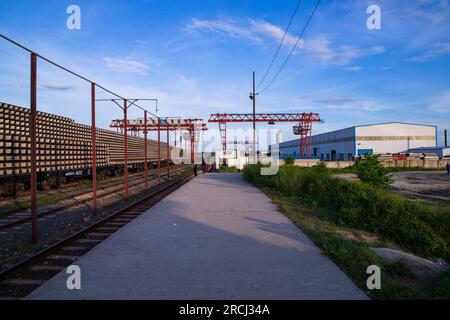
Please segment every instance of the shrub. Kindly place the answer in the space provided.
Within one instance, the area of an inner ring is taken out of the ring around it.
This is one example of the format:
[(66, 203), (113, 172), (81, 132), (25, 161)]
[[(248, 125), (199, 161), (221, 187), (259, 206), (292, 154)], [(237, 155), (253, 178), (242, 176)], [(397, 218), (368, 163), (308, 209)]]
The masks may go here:
[(425, 256), (439, 256), (450, 260), (450, 211), (412, 201), (390, 193), (376, 184), (371, 184), (363, 182), (354, 182), (332, 178), (329, 171), (325, 166), (321, 165), (310, 168), (303, 168), (287, 165), (281, 166), (278, 175), (268, 177), (260, 176), (261, 164), (245, 166), (244, 171), (244, 177), (255, 185), (275, 189), (287, 196), (297, 196), (304, 200), (309, 200), (328, 210), (330, 219), (339, 225), (363, 229), (385, 237), (399, 244), (412, 251)]
[(294, 165), (295, 163), (295, 158), (291, 156), (290, 156), (285, 159), (284, 160), (284, 164), (287, 165)]
[(246, 180), (252, 183), (254, 182), (255, 178), (259, 177), (260, 175), (261, 164), (259, 163), (257, 164), (249, 164), (244, 166), (243, 171), (243, 175)]
[(359, 178), (363, 182), (365, 182), (378, 187), (387, 188), (392, 182), (392, 178), (388, 175), (389, 171), (385, 168), (379, 160), (379, 156), (366, 154), (363, 159), (359, 160), (355, 165), (356, 172)]
[(237, 168), (235, 167), (237, 166), (221, 166), (220, 168), (220, 172), (225, 173), (234, 173), (238, 172)]
[(298, 167), (290, 165), (286, 165), (284, 166), (280, 166), (276, 183), (279, 191), (280, 191), (287, 195), (293, 195), (298, 194), (301, 186), (302, 181), (301, 176), (301, 171)]

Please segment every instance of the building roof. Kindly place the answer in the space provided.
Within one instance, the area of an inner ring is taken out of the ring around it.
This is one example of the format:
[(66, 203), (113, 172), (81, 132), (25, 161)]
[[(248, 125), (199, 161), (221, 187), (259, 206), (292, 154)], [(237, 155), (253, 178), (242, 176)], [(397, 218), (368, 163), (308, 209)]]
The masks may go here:
[(450, 147), (443, 146), (439, 146), (435, 147), (431, 146), (432, 147), (422, 147), (410, 148), (409, 150), (438, 150), (450, 149)]
[(434, 125), (421, 124), (413, 123), (402, 122), (398, 122), (392, 121), (394, 122), (388, 122), (371, 124), (363, 125), (359, 125), (345, 128), (326, 132), (327, 133), (344, 130), (355, 128), (364, 127), (374, 126), (390, 124), (394, 124), (411, 125), (420, 126), (433, 127), (437, 127)]
[[(398, 122), (392, 121), (394, 122), (388, 122), (371, 124), (354, 126), (336, 130), (320, 133), (312, 135), (314, 136), (312, 137), (331, 133), (336, 132), (352, 129), (363, 127), (377, 126), (380, 125), (393, 124), (410, 125), (419, 126), (432, 127), (437, 129), (437, 126), (433, 125), (422, 124), (412, 123), (402, 122)], [(296, 143), (300, 144), (300, 138), (296, 139), (290, 140), (280, 143), (283, 147), (290, 147), (284, 144), (286, 144), (290, 143), (294, 144)]]

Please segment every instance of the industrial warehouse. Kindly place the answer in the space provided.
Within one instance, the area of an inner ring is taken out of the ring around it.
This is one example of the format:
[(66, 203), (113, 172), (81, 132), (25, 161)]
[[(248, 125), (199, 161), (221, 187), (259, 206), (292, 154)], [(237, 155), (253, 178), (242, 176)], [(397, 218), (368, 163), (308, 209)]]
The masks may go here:
[[(147, 317), (160, 310), (164, 319), (274, 319), (297, 319), (308, 307), (302, 300), (314, 300), (310, 311), (318, 315), (323, 311), (354, 310), (341, 302), (322, 308), (323, 301), (400, 300), (450, 301), (450, 151), (447, 134), (450, 124), (450, 93), (449, 52), (450, 8), (448, 1), (433, 0), (408, 2), (380, 0), (378, 4), (352, 0), (220, 1), (99, 1), (7, 1), (0, 2), (0, 308), (12, 306), (14, 314), (23, 309), (14, 300), (106, 300), (101, 312), (117, 308), (126, 313), (136, 310), (113, 301), (142, 300)], [(44, 304), (46, 314), (65, 315)], [(406, 305), (413, 309), (419, 302)]]
[[(424, 147), (429, 148), (433, 148), (437, 147), (437, 126), (393, 122), (378, 124), (357, 126), (330, 132), (315, 135), (311, 137), (311, 156), (326, 161), (350, 161), (354, 160), (356, 156), (367, 154), (390, 154), (407, 153), (412, 149), (420, 148)], [(280, 144), (279, 148), (281, 157), (285, 157), (289, 156), (296, 157), (300, 156), (300, 139), (289, 141)]]

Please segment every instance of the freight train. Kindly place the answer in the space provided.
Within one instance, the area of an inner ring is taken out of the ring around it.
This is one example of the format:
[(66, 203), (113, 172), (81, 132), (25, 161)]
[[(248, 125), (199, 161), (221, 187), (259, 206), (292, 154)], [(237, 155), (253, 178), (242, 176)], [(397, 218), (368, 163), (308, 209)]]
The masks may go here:
[[(37, 129), (36, 133), (37, 143), (37, 177), (39, 186), (48, 185), (57, 185), (69, 179), (87, 177), (91, 177), (92, 159), (91, 126), (80, 124), (69, 118), (42, 112), (37, 112)], [(0, 102), (0, 195), (14, 195), (19, 190), (26, 188), (29, 184), (31, 161), (30, 116), (30, 109)], [(124, 168), (124, 138), (123, 134), (108, 130), (96, 128), (96, 152), (97, 172), (100, 177), (121, 173)], [(136, 136), (128, 136), (128, 162), (130, 170), (140, 170), (144, 168), (144, 139)], [(148, 166), (157, 165), (157, 141), (148, 140)], [(166, 157), (168, 144), (160, 142), (162, 166), (170, 162)]]

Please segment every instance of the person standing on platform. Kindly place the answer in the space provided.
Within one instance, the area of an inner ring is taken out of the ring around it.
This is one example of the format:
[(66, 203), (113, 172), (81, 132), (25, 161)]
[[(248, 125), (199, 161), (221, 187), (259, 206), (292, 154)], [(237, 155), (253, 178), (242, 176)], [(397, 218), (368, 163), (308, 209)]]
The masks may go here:
[(206, 162), (204, 153), (202, 153), (202, 171), (204, 175), (206, 172)]

